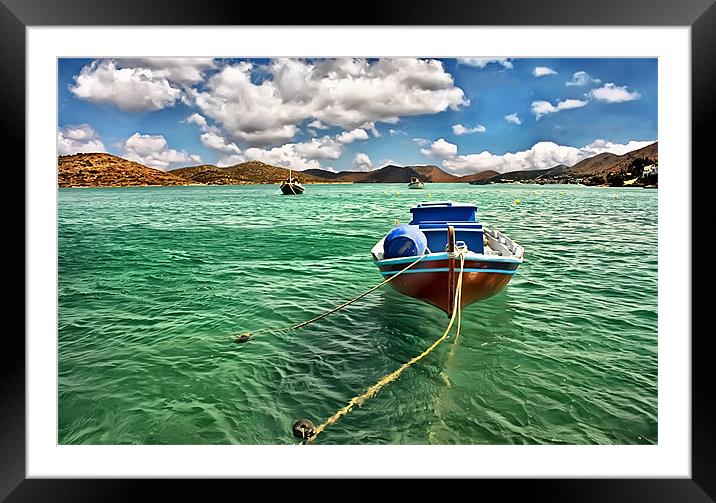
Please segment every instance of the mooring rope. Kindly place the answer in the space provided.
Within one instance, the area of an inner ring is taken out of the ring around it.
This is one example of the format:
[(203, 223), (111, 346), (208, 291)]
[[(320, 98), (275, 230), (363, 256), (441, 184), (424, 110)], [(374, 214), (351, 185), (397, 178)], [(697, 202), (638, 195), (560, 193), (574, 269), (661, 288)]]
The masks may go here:
[(414, 261), (404, 268), (368, 290), (361, 294), (334, 308), (306, 321), (293, 325), (274, 329), (266, 328), (243, 333), (235, 337), (235, 341), (243, 343), (247, 341), (252, 337), (260, 333), (279, 333), (294, 330), (300, 328), (317, 321), (346, 307), (350, 305), (388, 283), (415, 265), (428, 255), (421, 255)]
[[(446, 370), (449, 366), (455, 352), (455, 350), (459, 341), (460, 332), (461, 328), (461, 306), (458, 310), (457, 320), (457, 324), (455, 336), (452, 344), (445, 364)], [(460, 291), (460, 299), (457, 305), (461, 304), (461, 297), (462, 293)]]
[[(369, 387), (366, 391), (350, 400), (347, 405), (340, 409), (316, 428), (312, 435), (306, 438), (303, 443), (310, 443), (315, 441), (316, 437), (328, 427), (334, 424), (339, 420), (350, 412), (354, 406), (360, 405), (377, 394), (383, 387), (395, 380), (408, 368), (421, 360), (430, 353), (441, 343), (446, 339), (451, 329), (456, 318), (460, 319), (461, 315), (461, 304), (462, 282), (464, 266), (464, 252), (458, 252), (460, 257), (460, 270), (456, 287), (454, 307), (447, 327), (442, 335), (430, 346), (420, 354), (402, 365), (396, 370), (388, 374), (382, 378), (375, 384)], [(459, 320), (456, 333), (456, 339), (459, 335), (460, 323)]]

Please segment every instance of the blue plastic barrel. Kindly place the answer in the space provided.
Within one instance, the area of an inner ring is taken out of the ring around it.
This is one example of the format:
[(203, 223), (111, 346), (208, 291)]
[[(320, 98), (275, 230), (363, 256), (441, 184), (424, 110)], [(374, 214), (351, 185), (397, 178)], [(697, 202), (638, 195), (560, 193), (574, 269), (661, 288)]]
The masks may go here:
[(427, 240), (425, 235), (418, 227), (406, 224), (402, 224), (391, 230), (387, 235), (384, 241), (384, 258), (389, 259), (389, 258), (408, 257), (421, 255), (425, 252), (427, 245)]

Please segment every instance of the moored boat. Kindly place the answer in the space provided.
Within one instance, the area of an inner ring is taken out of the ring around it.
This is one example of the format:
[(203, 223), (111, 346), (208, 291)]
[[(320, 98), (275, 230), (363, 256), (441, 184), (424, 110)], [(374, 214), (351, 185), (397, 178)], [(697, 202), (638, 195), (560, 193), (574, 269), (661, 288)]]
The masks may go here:
[(296, 195), (304, 193), (305, 189), (297, 178), (292, 177), (290, 168), (289, 170), (289, 177), (285, 181), (281, 183), (280, 188), (283, 195)]
[(416, 177), (411, 177), (411, 180), (407, 187), (410, 189), (424, 189), (425, 185)]
[[(421, 203), (411, 208), (412, 220), (407, 224), (396, 226), (370, 250), (374, 261), (384, 278), (401, 273), (389, 284), (400, 293), (429, 303), (445, 311), (449, 316), (453, 310), (457, 280), (462, 262), (463, 271), (461, 307), (495, 296), (505, 288), (523, 261), (524, 249), (501, 232), (484, 227), (477, 219), (476, 205), (446, 201), (440, 202)], [(400, 273), (405, 268), (414, 263), (410, 268)]]

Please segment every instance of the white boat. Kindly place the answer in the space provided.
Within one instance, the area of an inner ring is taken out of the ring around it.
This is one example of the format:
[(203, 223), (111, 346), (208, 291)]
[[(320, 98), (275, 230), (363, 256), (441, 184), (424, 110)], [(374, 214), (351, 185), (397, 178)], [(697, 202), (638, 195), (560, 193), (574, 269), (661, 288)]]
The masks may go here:
[(411, 180), (408, 186), (409, 189), (424, 189), (425, 185), (416, 177), (411, 177)]

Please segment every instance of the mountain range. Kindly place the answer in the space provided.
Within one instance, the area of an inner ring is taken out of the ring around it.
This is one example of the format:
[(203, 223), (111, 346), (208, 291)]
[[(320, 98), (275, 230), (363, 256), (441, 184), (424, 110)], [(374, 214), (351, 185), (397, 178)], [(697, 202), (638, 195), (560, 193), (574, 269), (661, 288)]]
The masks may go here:
[[(641, 178), (643, 167), (652, 164), (658, 164), (658, 144), (654, 143), (646, 147), (621, 155), (602, 153), (583, 160), (573, 166), (558, 165), (547, 169), (515, 171), (504, 173), (489, 170), (462, 176), (447, 173), (435, 165), (387, 166), (370, 171), (349, 171), (335, 172), (318, 169), (294, 171), (294, 176), (299, 178), (302, 183), (408, 183), (413, 176), (427, 183), (468, 182), (476, 184), (520, 182), (528, 181), (532, 183), (583, 183), (589, 185), (618, 185)], [(249, 161), (227, 167), (219, 167), (212, 165), (201, 165), (180, 168), (165, 172), (109, 154), (101, 153), (85, 153), (58, 157), (58, 187), (152, 186), (157, 185), (226, 185), (249, 184), (277, 184), (288, 178), (288, 169), (274, 166), (258, 161)], [(655, 179), (648, 179), (649, 183), (655, 183)]]

